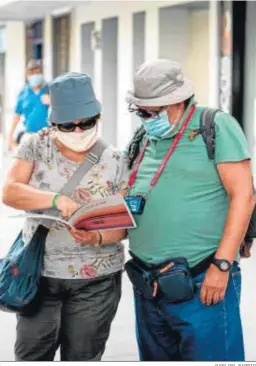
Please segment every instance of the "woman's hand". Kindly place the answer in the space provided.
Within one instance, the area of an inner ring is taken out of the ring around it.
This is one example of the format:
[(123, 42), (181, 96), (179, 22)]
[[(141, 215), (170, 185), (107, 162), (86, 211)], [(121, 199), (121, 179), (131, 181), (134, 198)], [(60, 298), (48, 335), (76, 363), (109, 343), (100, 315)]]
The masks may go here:
[(57, 209), (60, 211), (63, 218), (70, 218), (73, 214), (80, 206), (77, 203), (67, 196), (63, 195), (60, 195), (57, 199), (56, 205), (57, 203)]
[(70, 233), (78, 243), (83, 244), (95, 245), (99, 243), (99, 233), (97, 232), (92, 232), (84, 230), (79, 230), (71, 228), (68, 228), (68, 229)]

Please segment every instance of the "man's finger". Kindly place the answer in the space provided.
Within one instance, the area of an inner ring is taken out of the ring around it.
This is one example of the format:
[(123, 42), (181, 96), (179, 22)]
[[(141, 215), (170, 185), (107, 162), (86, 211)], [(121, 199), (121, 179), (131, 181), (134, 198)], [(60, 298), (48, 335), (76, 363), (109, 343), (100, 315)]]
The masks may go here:
[(206, 303), (207, 293), (207, 289), (205, 285), (202, 285), (200, 296), (201, 301), (204, 305)]
[(213, 294), (213, 304), (216, 304), (221, 301), (220, 294), (221, 294), (220, 290), (215, 290)]
[(208, 287), (207, 290), (206, 301), (206, 305), (208, 305), (208, 306), (212, 305), (213, 299), (214, 289), (210, 287)]
[(225, 292), (227, 291), (224, 289), (225, 290), (221, 290), (220, 293), (219, 298), (220, 296), (220, 301), (223, 301), (225, 297)]

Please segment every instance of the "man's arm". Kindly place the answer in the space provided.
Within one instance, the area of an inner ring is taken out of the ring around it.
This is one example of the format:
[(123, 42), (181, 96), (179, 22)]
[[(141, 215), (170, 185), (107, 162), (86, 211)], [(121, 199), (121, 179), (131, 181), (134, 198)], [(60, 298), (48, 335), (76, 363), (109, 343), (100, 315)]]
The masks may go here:
[[(250, 159), (238, 162), (230, 162), (217, 164), (217, 169), (225, 189), (229, 198), (229, 208), (224, 230), (219, 246), (215, 255), (216, 259), (225, 259), (232, 263), (233, 263), (235, 259), (245, 235), (255, 203), (253, 188), (250, 165)], [(224, 299), (225, 294), (229, 278), (229, 272), (221, 272), (213, 263), (207, 271), (201, 291), (201, 301), (205, 304), (209, 305), (214, 304)]]
[(9, 133), (8, 146), (10, 150), (13, 150), (15, 146), (15, 142), (13, 136), (19, 122), (20, 122), (21, 116), (20, 114), (15, 113), (13, 117), (12, 122), (11, 129)]
[(233, 262), (246, 233), (255, 204), (255, 200), (254, 196), (250, 165), (250, 160), (245, 160), (247, 161), (228, 163), (221, 163), (216, 166), (225, 189), (228, 195), (230, 204), (224, 231), (219, 247), (216, 253), (216, 258), (223, 258)]

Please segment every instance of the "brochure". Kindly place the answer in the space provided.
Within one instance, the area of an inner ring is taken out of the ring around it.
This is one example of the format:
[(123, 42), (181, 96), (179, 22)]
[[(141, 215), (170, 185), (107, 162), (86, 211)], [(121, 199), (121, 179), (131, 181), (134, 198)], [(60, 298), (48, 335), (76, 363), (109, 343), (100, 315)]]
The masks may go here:
[(19, 217), (29, 218), (48, 219), (60, 222), (72, 228), (89, 231), (124, 229), (136, 228), (136, 223), (123, 197), (119, 194), (100, 199), (90, 201), (90, 202), (82, 205), (68, 220), (50, 215), (28, 213), (12, 216), (9, 217), (14, 218), (21, 218)]

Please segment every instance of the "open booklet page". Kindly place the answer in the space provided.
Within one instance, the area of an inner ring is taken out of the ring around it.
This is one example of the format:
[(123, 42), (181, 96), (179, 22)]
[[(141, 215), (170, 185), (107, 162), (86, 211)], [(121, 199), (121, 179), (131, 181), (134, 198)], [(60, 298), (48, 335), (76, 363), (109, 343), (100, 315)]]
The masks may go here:
[(49, 215), (28, 213), (19, 215), (11, 216), (12, 217), (21, 217), (56, 220), (76, 229), (83, 229), (88, 231), (107, 230), (135, 228), (136, 224), (132, 215), (123, 197), (119, 194), (95, 200), (92, 201), (83, 205), (73, 214), (69, 220), (65, 220), (60, 218)]

